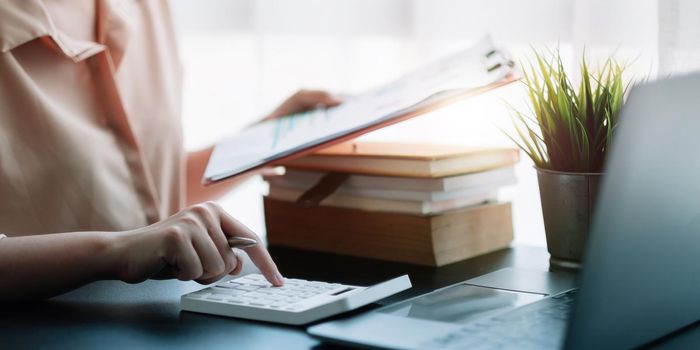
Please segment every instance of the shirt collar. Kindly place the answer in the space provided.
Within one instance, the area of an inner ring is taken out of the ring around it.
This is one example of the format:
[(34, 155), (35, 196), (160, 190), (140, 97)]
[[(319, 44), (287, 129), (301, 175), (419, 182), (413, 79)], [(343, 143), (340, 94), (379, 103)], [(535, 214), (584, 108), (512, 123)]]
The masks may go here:
[(3, 2), (0, 6), (0, 52), (5, 53), (21, 45), (38, 38), (47, 36), (52, 39), (63, 54), (77, 62), (104, 50), (104, 45), (93, 42), (75, 39), (56, 29), (48, 12), (40, 0), (2, 0)]
[(4, 0), (4, 3), (0, 7), (0, 51), (6, 52), (27, 42), (42, 36), (51, 35), (53, 26), (46, 10), (41, 2), (36, 0)]

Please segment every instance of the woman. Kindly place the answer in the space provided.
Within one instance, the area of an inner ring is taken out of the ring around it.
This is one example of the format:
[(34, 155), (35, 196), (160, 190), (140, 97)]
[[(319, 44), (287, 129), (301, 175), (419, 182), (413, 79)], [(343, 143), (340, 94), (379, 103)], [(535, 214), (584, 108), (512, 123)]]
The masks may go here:
[[(144, 0), (5, 0), (0, 5), (0, 233), (8, 236), (0, 241), (0, 301), (49, 297), (97, 279), (119, 279), (132, 283), (152, 278), (174, 278), (209, 283), (240, 271), (240, 258), (227, 245), (226, 236), (257, 237), (252, 232), (210, 201), (229, 190), (237, 181), (204, 188), (199, 184), (212, 148), (186, 154), (183, 149), (180, 110), (181, 72), (166, 1)], [(290, 98), (267, 118), (274, 118), (320, 105), (334, 105), (340, 103), (322, 91), (301, 91)], [(282, 277), (266, 250), (259, 245), (246, 251), (272, 285), (282, 285)]]

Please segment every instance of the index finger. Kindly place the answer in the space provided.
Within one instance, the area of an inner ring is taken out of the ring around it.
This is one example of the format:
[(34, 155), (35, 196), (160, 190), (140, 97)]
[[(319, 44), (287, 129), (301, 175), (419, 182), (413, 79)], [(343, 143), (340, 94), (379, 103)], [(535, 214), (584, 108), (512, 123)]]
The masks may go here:
[[(261, 243), (244, 250), (249, 256), (254, 264), (259, 268), (261, 272), (269, 282), (276, 286), (281, 286), (284, 284), (284, 280), (277, 267), (266, 248)], [(227, 236), (239, 236), (254, 239), (259, 242), (260, 241), (259, 237), (244, 225), (223, 211), (220, 216), (222, 229)]]

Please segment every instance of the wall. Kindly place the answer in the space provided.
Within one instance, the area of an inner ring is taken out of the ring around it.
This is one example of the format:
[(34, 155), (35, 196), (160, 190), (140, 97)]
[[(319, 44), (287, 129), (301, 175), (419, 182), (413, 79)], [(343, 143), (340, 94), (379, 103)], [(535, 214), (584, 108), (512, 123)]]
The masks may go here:
[[(302, 87), (327, 89), (335, 92), (350, 93), (363, 90), (386, 81), (414, 67), (446, 53), (467, 46), (488, 32), (518, 60), (526, 60), (531, 54), (530, 48), (559, 48), (570, 67), (574, 68), (585, 50), (591, 61), (615, 53), (619, 59), (630, 62), (630, 75), (643, 76), (655, 74), (658, 34), (656, 0), (512, 0), (496, 1), (432, 0), (206, 0), (199, 1), (172, 0), (171, 4), (178, 29), (183, 62), (186, 72), (184, 111), (187, 146), (191, 149), (203, 147), (261, 117), (288, 95)], [(499, 129), (511, 130), (510, 117), (504, 101), (525, 109), (522, 86), (516, 83), (496, 91), (364, 137), (377, 140), (434, 141), (479, 145), (512, 145)], [(525, 159), (518, 165), (519, 185), (506, 191), (504, 196), (513, 200), (517, 243), (545, 245), (535, 173), (529, 160)], [(259, 180), (253, 180), (223, 200), (223, 204), (237, 217), (257, 231), (264, 232), (259, 193), (265, 189)]]

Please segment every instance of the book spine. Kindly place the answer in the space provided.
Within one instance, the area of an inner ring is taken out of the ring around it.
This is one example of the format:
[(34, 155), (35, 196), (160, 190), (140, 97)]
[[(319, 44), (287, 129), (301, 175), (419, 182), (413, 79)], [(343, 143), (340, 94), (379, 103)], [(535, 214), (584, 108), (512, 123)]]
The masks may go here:
[(369, 212), (344, 208), (326, 207), (302, 208), (293, 203), (267, 198), (263, 199), (268, 241), (271, 245), (278, 245), (296, 248), (379, 259), (414, 263), (424, 265), (434, 265), (434, 260), (429, 217), (389, 213)]
[(431, 228), (433, 233), (435, 254), (438, 266), (461, 260), (467, 257), (476, 256), (509, 246), (513, 239), (512, 207), (510, 203), (492, 203), (476, 207), (464, 212), (453, 212), (434, 217)]
[[(455, 191), (485, 187), (495, 187), (515, 184), (517, 181), (513, 165), (492, 170), (441, 178), (425, 178), (359, 175), (353, 173), (340, 188), (355, 189), (422, 192), (440, 192)], [(326, 173), (322, 172), (287, 169), (287, 173), (282, 176), (271, 176), (264, 179), (270, 183), (281, 187), (298, 188), (309, 188), (318, 182)]]
[[(502, 186), (496, 185), (485, 185), (480, 187), (451, 191), (420, 191), (398, 190), (367, 189), (363, 188), (353, 188), (346, 186), (340, 186), (335, 193), (345, 196), (410, 201), (427, 201), (434, 202), (468, 198), (471, 197), (483, 197), (484, 194), (493, 194)], [(282, 181), (276, 179), (268, 181), (269, 185), (276, 188), (300, 191), (305, 191), (313, 187), (313, 184), (307, 185)]]
[(440, 266), (492, 251), (507, 247), (513, 237), (510, 203), (489, 204), (438, 215), (420, 215), (380, 212), (369, 212), (355, 209), (328, 207), (302, 208), (293, 203), (267, 198), (263, 201), (269, 244), (318, 251), (431, 266)]

